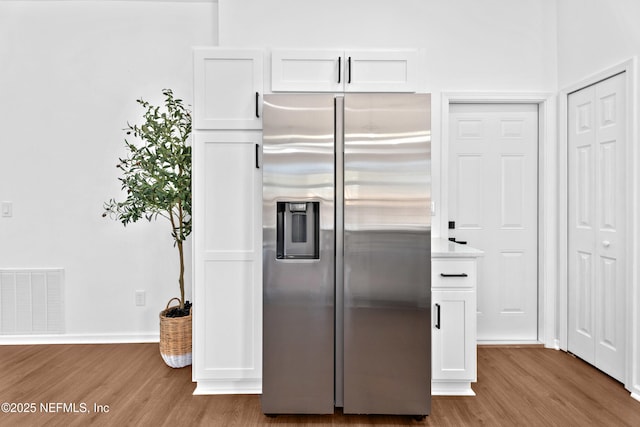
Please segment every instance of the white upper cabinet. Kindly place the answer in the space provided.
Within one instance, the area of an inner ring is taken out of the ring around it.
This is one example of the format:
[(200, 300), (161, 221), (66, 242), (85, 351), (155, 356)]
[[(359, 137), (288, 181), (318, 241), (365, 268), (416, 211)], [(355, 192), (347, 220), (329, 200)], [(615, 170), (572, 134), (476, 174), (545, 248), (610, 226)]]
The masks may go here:
[(277, 49), (272, 51), (272, 91), (327, 92), (416, 92), (418, 73), (418, 55), (416, 50), (409, 49), (401, 50), (290, 50)]
[(345, 92), (416, 92), (417, 68), (417, 52), (413, 50), (389, 50), (385, 51), (345, 51), (346, 64), (345, 73)]
[(342, 71), (344, 67), (343, 58), (344, 52), (335, 50), (273, 50), (271, 59), (272, 69), (272, 91), (290, 91), (303, 92), (307, 91), (330, 92), (336, 92), (343, 91), (343, 84)]
[(194, 95), (194, 108), (198, 113), (194, 119), (194, 129), (262, 129), (261, 110), (263, 87), (263, 51), (258, 49), (194, 48), (194, 83), (196, 89)]

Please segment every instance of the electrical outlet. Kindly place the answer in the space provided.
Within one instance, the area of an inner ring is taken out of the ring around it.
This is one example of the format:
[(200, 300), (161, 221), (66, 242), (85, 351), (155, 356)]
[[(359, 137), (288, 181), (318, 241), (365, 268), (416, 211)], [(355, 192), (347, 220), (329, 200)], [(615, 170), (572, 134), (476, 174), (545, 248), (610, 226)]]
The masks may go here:
[(145, 306), (146, 301), (146, 294), (144, 290), (137, 290), (135, 293), (135, 302), (136, 306)]
[(7, 218), (12, 217), (13, 213), (13, 203), (9, 201), (5, 201), (1, 202), (1, 216)]

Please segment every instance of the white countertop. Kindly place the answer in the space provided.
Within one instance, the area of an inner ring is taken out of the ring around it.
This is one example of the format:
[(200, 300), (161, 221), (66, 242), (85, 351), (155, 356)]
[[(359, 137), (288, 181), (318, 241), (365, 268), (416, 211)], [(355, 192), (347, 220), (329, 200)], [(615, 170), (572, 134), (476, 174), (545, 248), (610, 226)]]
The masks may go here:
[(447, 239), (441, 238), (435, 238), (431, 240), (431, 254), (432, 258), (446, 258), (469, 257), (480, 257), (484, 255), (484, 252), (469, 246), (452, 242)]

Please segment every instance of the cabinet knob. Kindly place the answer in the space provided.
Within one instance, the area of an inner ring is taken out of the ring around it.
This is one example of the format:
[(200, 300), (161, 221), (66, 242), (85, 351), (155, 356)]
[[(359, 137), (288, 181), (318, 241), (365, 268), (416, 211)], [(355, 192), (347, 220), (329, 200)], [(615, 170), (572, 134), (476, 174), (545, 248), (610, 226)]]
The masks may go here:
[(611, 244), (610, 241), (606, 240), (605, 239), (602, 243), (602, 245), (606, 248), (608, 248), (610, 245)]

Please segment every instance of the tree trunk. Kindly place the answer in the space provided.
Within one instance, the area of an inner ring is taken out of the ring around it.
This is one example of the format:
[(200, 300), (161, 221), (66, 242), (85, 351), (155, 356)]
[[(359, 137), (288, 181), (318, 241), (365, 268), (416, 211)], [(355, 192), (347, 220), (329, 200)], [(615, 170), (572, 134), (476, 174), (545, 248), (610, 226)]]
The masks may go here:
[(177, 240), (177, 243), (180, 261), (180, 272), (179, 276), (180, 296), (180, 309), (184, 309), (185, 304), (184, 273), (185, 268), (184, 264), (183, 240)]

